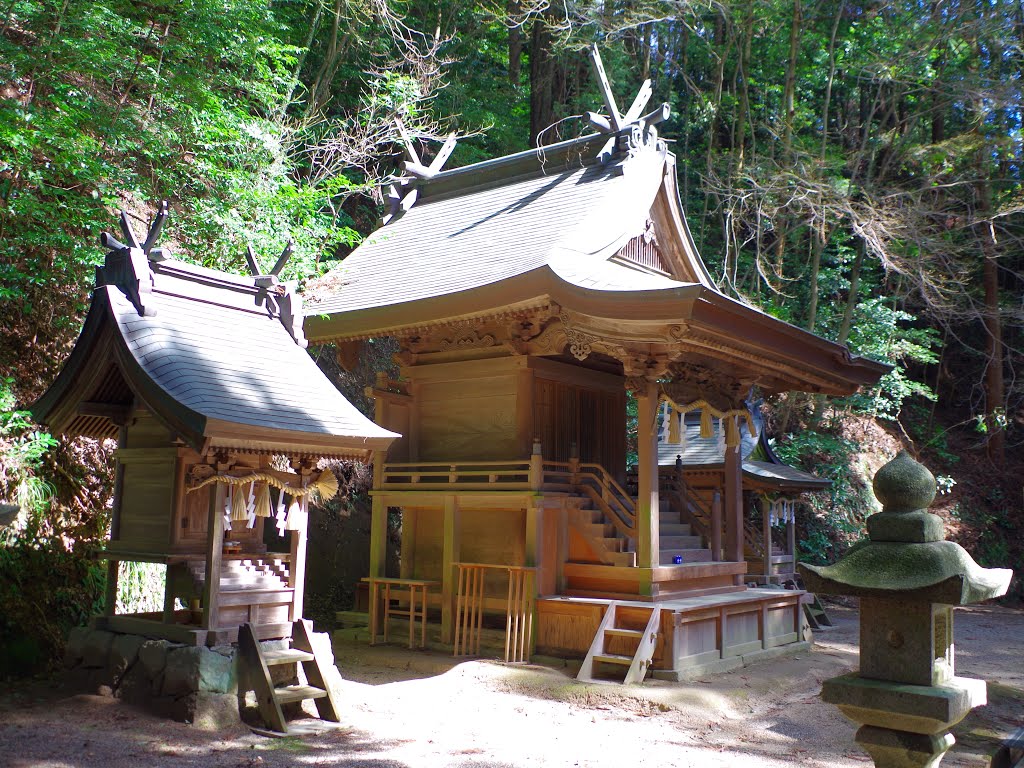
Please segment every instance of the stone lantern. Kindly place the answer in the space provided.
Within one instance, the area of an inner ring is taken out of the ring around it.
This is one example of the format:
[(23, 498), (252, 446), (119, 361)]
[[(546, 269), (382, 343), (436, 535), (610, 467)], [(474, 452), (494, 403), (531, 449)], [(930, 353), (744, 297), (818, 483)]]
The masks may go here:
[(954, 742), (948, 728), (962, 720), (972, 708), (987, 703), (986, 682), (954, 675), (953, 608), (1005, 594), (1012, 574), (1009, 569), (982, 569), (960, 545), (944, 540), (942, 519), (926, 510), (937, 492), (934, 476), (903, 451), (875, 474), (873, 489), (884, 510), (867, 518), (868, 540), (854, 545), (844, 557), (830, 567), (798, 566), (809, 591), (860, 597), (860, 671), (824, 681), (822, 699), (839, 707), (843, 714), (861, 726), (854, 739), (870, 754), (878, 768), (935, 767)]

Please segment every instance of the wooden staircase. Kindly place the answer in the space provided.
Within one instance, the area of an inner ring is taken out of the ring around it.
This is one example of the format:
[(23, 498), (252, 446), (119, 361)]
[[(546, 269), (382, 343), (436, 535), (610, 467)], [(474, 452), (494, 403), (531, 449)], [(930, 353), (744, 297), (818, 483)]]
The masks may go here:
[[(659, 607), (653, 605), (649, 610), (649, 615), (645, 628), (641, 630), (620, 626), (618, 622), (617, 603), (612, 601), (608, 607), (588, 652), (577, 676), (578, 681), (597, 682), (594, 677), (594, 671), (597, 664), (617, 665), (627, 667), (623, 684), (639, 683), (643, 681), (651, 664), (657, 643), (661, 612)], [(636, 643), (635, 651), (630, 655), (622, 653), (613, 653), (606, 650), (606, 641), (610, 639), (621, 639), (628, 644)]]
[(663, 565), (672, 565), (676, 556), (681, 557), (684, 564), (699, 562), (711, 562), (713, 558), (710, 548), (706, 546), (702, 536), (693, 534), (691, 523), (681, 522), (681, 517), (673, 507), (670, 499), (660, 498), (659, 529), (660, 550), (659, 563)]
[[(318, 657), (313, 645), (309, 625), (302, 619), (294, 622), (290, 649), (262, 650), (251, 624), (243, 624), (239, 630), (239, 649), (242, 666), (240, 678), (244, 687), (255, 692), (261, 717), (269, 729), (284, 734), (288, 734), (288, 726), (281, 705), (313, 699), (321, 720), (340, 722), (338, 705), (327, 681), (326, 664)], [(287, 664), (300, 666), (308, 683), (275, 686), (272, 678), (271, 667)]]
[(589, 496), (574, 496), (570, 502), (568, 521), (572, 528), (582, 537), (593, 552), (598, 562), (608, 565), (631, 567), (636, 566), (636, 553), (628, 550), (629, 540), (617, 533), (615, 526), (606, 520), (606, 514), (594, 506), (594, 502)]

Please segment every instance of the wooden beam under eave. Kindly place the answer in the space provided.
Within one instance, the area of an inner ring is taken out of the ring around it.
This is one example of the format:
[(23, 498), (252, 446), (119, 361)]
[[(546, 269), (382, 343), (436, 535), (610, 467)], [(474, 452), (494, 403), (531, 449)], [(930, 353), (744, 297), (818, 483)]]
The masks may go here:
[(120, 427), (126, 423), (131, 415), (132, 409), (132, 404), (114, 404), (98, 402), (86, 401), (78, 404), (76, 411), (81, 415), (88, 416), (97, 416), (109, 419), (112, 422)]

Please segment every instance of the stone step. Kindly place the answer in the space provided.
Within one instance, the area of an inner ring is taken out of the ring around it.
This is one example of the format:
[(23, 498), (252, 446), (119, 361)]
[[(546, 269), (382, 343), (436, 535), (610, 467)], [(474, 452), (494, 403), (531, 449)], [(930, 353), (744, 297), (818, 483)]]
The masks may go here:
[(659, 530), (661, 536), (690, 536), (692, 533), (690, 524), (683, 523), (659, 522)]
[(662, 549), (660, 552), (660, 565), (672, 565), (674, 556), (678, 555), (682, 557), (682, 564), (687, 564), (707, 562), (712, 562), (712, 554), (710, 549)]
[(687, 535), (660, 535), (660, 547), (662, 550), (671, 549), (699, 549), (703, 548), (703, 542), (701, 536)]

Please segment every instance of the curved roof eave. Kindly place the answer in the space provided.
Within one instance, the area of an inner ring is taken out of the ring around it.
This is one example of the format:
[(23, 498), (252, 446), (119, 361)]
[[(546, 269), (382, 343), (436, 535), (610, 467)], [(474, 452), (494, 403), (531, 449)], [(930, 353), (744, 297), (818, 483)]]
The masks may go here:
[(659, 310), (665, 302), (672, 302), (677, 319), (685, 319), (703, 287), (698, 284), (679, 283), (679, 287), (647, 290), (611, 290), (583, 287), (565, 279), (547, 263), (528, 272), (490, 284), (448, 294), (397, 304), (391, 304), (350, 311), (338, 316), (308, 314), (305, 319), (304, 333), (311, 342), (326, 342), (343, 339), (383, 335), (405, 328), (421, 327), (461, 318), (499, 314), (512, 308), (538, 306), (551, 300), (580, 312), (608, 317), (609, 296), (614, 296), (615, 306), (628, 314), (631, 320), (662, 320), (666, 314)]
[(85, 321), (71, 352), (54, 381), (47, 389), (29, 408), (34, 420), (58, 432), (62, 430), (62, 424), (54, 424), (52, 420), (68, 392), (74, 388), (83, 369), (89, 362), (101, 334), (105, 315), (102, 307), (98, 306), (95, 291)]
[(848, 348), (755, 309), (715, 291), (708, 290), (703, 293), (693, 312), (694, 321), (705, 326), (717, 328), (743, 339), (749, 344), (807, 362), (813, 361), (819, 369), (846, 379), (854, 386), (850, 393), (858, 386), (875, 384), (880, 377), (892, 370), (893, 366), (851, 354)]

